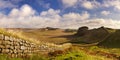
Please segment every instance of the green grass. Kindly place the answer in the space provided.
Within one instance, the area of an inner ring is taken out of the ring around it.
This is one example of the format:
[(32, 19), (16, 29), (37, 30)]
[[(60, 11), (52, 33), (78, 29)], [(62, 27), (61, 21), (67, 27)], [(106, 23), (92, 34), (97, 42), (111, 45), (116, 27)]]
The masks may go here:
[(108, 48), (95, 46), (92, 46), (85, 49), (88, 49), (90, 51), (94, 51), (92, 52), (99, 51), (106, 52), (111, 54), (115, 54), (120, 56), (120, 48)]
[(35, 55), (30, 56), (29, 58), (23, 58), (23, 60), (48, 60), (48, 57), (47, 57), (40, 55), (35, 54)]
[(73, 51), (63, 55), (60, 55), (54, 58), (53, 60), (111, 60), (113, 59), (106, 58), (102, 56), (99, 56), (95, 55), (97, 56), (91, 55), (90, 55), (81, 50), (77, 50), (79, 51)]
[(0, 60), (24, 60), (21, 58), (11, 58), (6, 55), (0, 54)]
[(40, 55), (33, 55), (28, 58), (13, 58), (9, 57), (6, 55), (1, 54), (0, 56), (0, 60), (47, 60), (49, 59), (44, 56)]

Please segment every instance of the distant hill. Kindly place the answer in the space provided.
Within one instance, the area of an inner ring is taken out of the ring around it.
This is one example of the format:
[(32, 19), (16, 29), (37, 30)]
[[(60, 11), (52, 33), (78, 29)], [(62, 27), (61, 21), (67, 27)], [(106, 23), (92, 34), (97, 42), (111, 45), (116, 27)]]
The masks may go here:
[(96, 42), (100, 43), (98, 45), (102, 46), (113, 47), (120, 47), (120, 30), (118, 30), (110, 28), (100, 27), (101, 28), (91, 29), (89, 31), (88, 27), (84, 26), (85, 27), (81, 27), (77, 30), (79, 31), (74, 35), (78, 36), (77, 42), (78, 41), (79, 42), (90, 43), (88, 44), (93, 43), (98, 43)]
[(96, 29), (92, 29), (90, 30), (86, 27), (83, 27), (79, 28), (79, 29), (76, 35), (81, 38), (83, 42), (89, 43), (93, 43), (98, 42), (102, 40), (108, 36), (110, 34), (106, 28), (102, 27)]

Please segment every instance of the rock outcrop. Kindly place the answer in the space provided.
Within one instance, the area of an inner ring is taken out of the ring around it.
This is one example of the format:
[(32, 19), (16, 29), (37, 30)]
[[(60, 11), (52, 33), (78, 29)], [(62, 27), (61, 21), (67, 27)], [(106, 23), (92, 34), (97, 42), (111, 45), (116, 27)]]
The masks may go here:
[(81, 27), (80, 29), (79, 27), (77, 34), (75, 34), (79, 37), (82, 37), (83, 38), (83, 42), (89, 43), (93, 43), (98, 42), (102, 40), (108, 36), (109, 34), (109, 33), (106, 28), (102, 27), (96, 29), (92, 29), (88, 30), (88, 27)]
[(88, 33), (88, 30), (89, 28), (85, 26), (84, 27), (80, 27), (78, 30), (76, 35), (81, 36), (83, 36)]

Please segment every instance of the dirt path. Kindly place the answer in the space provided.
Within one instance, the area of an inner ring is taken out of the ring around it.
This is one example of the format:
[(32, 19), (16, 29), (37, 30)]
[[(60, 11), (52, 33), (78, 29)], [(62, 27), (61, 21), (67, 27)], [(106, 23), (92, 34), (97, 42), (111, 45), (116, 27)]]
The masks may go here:
[(71, 44), (74, 46), (85, 47), (92, 46), (96, 46), (98, 43), (86, 44), (73, 44), (75, 43)]

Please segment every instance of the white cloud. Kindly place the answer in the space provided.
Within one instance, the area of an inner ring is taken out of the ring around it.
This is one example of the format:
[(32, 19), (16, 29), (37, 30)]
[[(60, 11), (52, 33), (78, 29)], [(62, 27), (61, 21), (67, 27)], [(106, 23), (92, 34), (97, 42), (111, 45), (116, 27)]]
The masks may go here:
[(48, 11), (43, 11), (39, 14), (42, 16), (45, 16), (56, 15), (60, 13), (60, 10), (49, 9)]
[(88, 9), (100, 8), (107, 7), (112, 7), (116, 9), (120, 10), (120, 0), (103, 0), (102, 3), (99, 2), (95, 0), (62, 0), (63, 5), (67, 8), (70, 7), (74, 7), (78, 8), (82, 7)]
[(31, 16), (35, 14), (35, 12), (29, 5), (25, 5), (23, 6), (19, 9), (14, 8), (16, 9), (12, 9), (12, 10), (9, 15), (11, 17), (24, 17)]
[[(39, 14), (41, 15), (35, 15), (36, 11), (35, 13), (35, 10), (28, 5), (25, 5), (23, 6), (19, 9), (14, 9), (7, 15), (0, 13), (0, 27), (13, 27), (11, 28), (15, 27), (30, 28), (34, 28), (49, 27), (47, 26), (52, 27), (68, 28), (77, 28), (81, 26), (89, 26), (91, 28), (103, 26), (115, 28), (120, 28), (119, 25), (120, 27), (120, 21), (116, 20), (108, 19), (98, 19), (100, 18), (92, 19), (88, 19), (90, 18), (90, 14), (87, 12), (86, 11), (82, 13), (81, 14), (72, 12), (71, 13), (63, 14), (61, 17), (60, 12), (62, 11), (58, 10), (50, 9), (46, 11), (43, 11)], [(26, 11), (27, 10), (29, 11)]]
[(101, 14), (106, 16), (110, 14), (110, 12), (108, 11), (102, 11)]
[[(3, 24), (0, 24), (0, 27), (33, 27), (37, 28), (50, 26), (55, 27), (67, 27), (64, 25), (68, 24), (68, 25), (72, 23), (70, 22), (75, 23), (78, 21), (79, 21), (89, 18), (89, 13), (85, 12), (81, 13), (83, 14), (75, 13), (71, 13), (65, 14), (62, 16), (59, 15), (60, 11), (60, 10), (49, 9), (48, 11), (44, 11), (40, 13), (41, 14), (36, 16), (35, 13), (34, 8), (33, 10), (30, 6), (26, 5), (25, 5), (23, 6), (19, 9), (14, 9), (10, 12), (8, 16), (4, 15), (5, 14), (0, 14), (1, 19), (0, 22)], [(6, 22), (10, 21), (9, 22), (9, 23)], [(32, 13), (33, 11), (34, 13)]]
[(72, 7), (79, 1), (77, 0), (62, 0), (62, 2), (65, 6), (66, 7)]
[(120, 10), (120, 0), (104, 0), (106, 1), (102, 1), (104, 2), (103, 5), (105, 7), (114, 7), (116, 9)]
[[(32, 9), (29, 5), (25, 5), (23, 6), (19, 9), (13, 9), (8, 15), (8, 16), (5, 15), (1, 13), (0, 16), (1, 18), (0, 23), (1, 21), (0, 27), (23, 27), (24, 28), (29, 27), (27, 28), (34, 27), (36, 28), (39, 27), (37, 28), (50, 26), (55, 26), (60, 19), (61, 17), (59, 15), (60, 10), (59, 12), (59, 10), (49, 9), (48, 11), (44, 11), (40, 13), (41, 14), (37, 16), (37, 15), (34, 14), (36, 13), (34, 9)], [(9, 22), (9, 23), (6, 22), (10, 21)]]
[(87, 2), (83, 2), (82, 5), (84, 7), (88, 9), (92, 9), (93, 7), (92, 3), (88, 1)]
[[(79, 2), (77, 4), (83, 7), (87, 9), (99, 8), (108, 7), (112, 7), (116, 9), (120, 10), (120, 0), (103, 0), (103, 3), (98, 2), (95, 0), (90, 1), (88, 0), (79, 0)], [(79, 4), (79, 3), (80, 3), (81, 4)]]
[(80, 0), (81, 4), (81, 6), (87, 9), (89, 9), (98, 8), (100, 5), (100, 3), (94, 0), (95, 1), (91, 1), (83, 0), (85, 1)]
[(0, 9), (9, 8), (11, 8), (18, 7), (12, 3), (13, 2), (2, 0), (0, 0)]
[(62, 0), (62, 4), (63, 3), (65, 7), (78, 7), (76, 8), (81, 7), (83, 7), (87, 9), (91, 9), (96, 8), (101, 5), (100, 4), (100, 3), (94, 0), (94, 1), (81, 0)]
[(81, 7), (88, 9), (98, 8), (100, 5), (100, 3), (94, 0), (94, 1), (81, 0), (62, 0), (63, 5), (67, 8), (70, 7), (74, 7), (78, 8)]
[(35, 12), (29, 5), (25, 5), (21, 7), (20, 12), (21, 10), (20, 15), (23, 16), (30, 16), (35, 14)]
[(89, 18), (89, 14), (87, 12), (83, 12), (81, 15), (78, 13), (71, 13), (65, 14), (64, 13), (63, 18), (65, 18), (65, 20), (84, 20)]
[(18, 7), (18, 3), (24, 0), (0, 0), (0, 8), (1, 10), (7, 8), (14, 8)]
[[(83, 24), (85, 24), (90, 27), (93, 28), (99, 27), (103, 26), (113, 28), (118, 28), (116, 29), (120, 28), (119, 25), (120, 27), (120, 21), (111, 19), (103, 19), (95, 18), (97, 19), (92, 19), (88, 20)], [(109, 23), (108, 24), (108, 22), (109, 22)]]
[[(78, 26), (81, 26), (77, 23), (79, 23), (81, 22), (84, 21), (90, 17), (89, 13), (85, 12), (81, 13), (83, 14), (75, 13), (71, 12), (73, 13), (64, 14), (61, 18), (60, 23), (61, 26), (59, 27), (66, 28), (78, 28)], [(77, 24), (78, 24), (79, 25), (75, 25)]]

